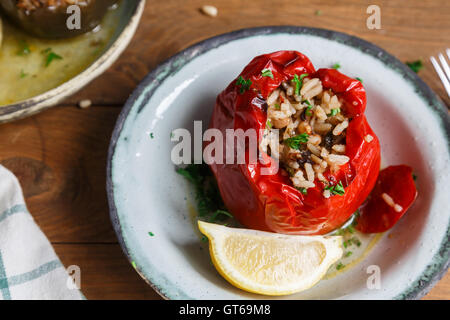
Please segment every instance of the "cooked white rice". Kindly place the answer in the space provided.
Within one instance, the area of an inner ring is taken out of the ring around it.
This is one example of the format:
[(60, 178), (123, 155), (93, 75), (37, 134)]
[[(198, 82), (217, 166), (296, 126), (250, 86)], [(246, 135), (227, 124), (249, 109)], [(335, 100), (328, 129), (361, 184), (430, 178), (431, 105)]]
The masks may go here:
[[(346, 150), (345, 139), (349, 120), (341, 111), (342, 104), (338, 97), (330, 90), (324, 90), (320, 79), (305, 77), (297, 96), (296, 91), (296, 84), (292, 82), (283, 82), (281, 86), (270, 94), (266, 101), (268, 106), (267, 112), (268, 120), (272, 125), (267, 129), (261, 144), (261, 149), (268, 152), (273, 156), (278, 156), (286, 175), (289, 175), (294, 187), (301, 189), (315, 188), (315, 178), (326, 186), (330, 185), (324, 174), (327, 170), (335, 171), (350, 160), (345, 154)], [(280, 130), (278, 149), (274, 145), (273, 137), (270, 133), (275, 129)], [(326, 189), (323, 193), (324, 198), (329, 198), (333, 193)], [(371, 138), (366, 136), (366, 141)]]

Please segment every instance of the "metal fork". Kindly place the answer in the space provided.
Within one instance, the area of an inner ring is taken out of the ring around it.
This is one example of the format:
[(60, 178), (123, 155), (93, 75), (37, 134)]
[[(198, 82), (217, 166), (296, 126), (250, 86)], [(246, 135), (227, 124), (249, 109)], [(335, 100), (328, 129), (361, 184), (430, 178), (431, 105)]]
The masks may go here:
[[(438, 57), (441, 64), (441, 66), (438, 62), (434, 56), (430, 57), (431, 62), (435, 70), (442, 82), (449, 97), (450, 99), (450, 68), (443, 54), (439, 52)], [(450, 49), (446, 48), (446, 53), (449, 60), (450, 58)]]

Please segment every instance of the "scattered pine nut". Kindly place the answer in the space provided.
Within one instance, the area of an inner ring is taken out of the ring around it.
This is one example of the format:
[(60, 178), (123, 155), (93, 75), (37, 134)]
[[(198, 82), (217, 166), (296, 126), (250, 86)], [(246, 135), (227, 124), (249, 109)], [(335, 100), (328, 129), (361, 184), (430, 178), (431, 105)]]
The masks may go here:
[(89, 108), (92, 104), (92, 101), (88, 99), (84, 99), (86, 100), (82, 100), (79, 102), (79, 106), (82, 110), (83, 109)]
[(203, 6), (202, 6), (201, 10), (204, 14), (209, 16), (212, 17), (216, 17), (218, 14), (218, 9), (216, 7), (209, 5), (205, 5)]

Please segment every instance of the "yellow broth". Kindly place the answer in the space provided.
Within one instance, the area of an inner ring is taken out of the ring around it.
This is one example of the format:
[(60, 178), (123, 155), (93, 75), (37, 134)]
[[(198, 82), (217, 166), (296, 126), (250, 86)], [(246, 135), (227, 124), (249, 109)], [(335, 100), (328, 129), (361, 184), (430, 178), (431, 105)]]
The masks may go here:
[(18, 29), (3, 18), (3, 42), (0, 48), (0, 107), (28, 99), (53, 89), (79, 74), (95, 61), (104, 51), (113, 35), (119, 19), (118, 15), (120, 10), (111, 10), (105, 16), (101, 25), (93, 31), (74, 38), (55, 40), (42, 39), (30, 36)]

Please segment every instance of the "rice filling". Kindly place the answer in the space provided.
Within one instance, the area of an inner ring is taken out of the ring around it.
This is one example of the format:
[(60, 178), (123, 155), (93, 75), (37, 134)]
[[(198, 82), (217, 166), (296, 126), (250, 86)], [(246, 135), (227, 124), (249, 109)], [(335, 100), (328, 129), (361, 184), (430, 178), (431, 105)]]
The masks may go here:
[[(280, 159), (281, 166), (292, 182), (293, 186), (299, 189), (302, 193), (306, 193), (308, 188), (314, 188), (316, 178), (325, 185), (323, 194), (326, 199), (332, 195), (327, 187), (331, 183), (324, 177), (324, 172), (329, 170), (333, 173), (350, 160), (345, 154), (346, 150), (346, 131), (350, 121), (341, 111), (342, 103), (332, 91), (323, 88), (321, 80), (317, 78), (308, 78), (307, 76), (300, 79), (296, 78), (290, 82), (283, 82), (280, 87), (272, 92), (267, 99), (267, 124), (263, 138), (260, 144), (261, 149)], [(279, 143), (274, 145), (272, 130), (279, 130)]]

